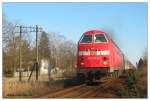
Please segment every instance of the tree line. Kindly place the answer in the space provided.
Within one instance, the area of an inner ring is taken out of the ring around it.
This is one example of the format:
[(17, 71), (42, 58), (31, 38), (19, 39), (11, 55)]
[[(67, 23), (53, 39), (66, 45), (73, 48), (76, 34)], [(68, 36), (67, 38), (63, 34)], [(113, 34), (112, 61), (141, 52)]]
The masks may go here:
[[(53, 67), (57, 67), (66, 71), (75, 70), (76, 60), (76, 54), (77, 46), (73, 41), (69, 40), (67, 40), (64, 36), (54, 32), (46, 32), (42, 31), (44, 32), (39, 33), (38, 43), (39, 61), (42, 59), (47, 59), (52, 66), (53, 64)], [(7, 20), (6, 16), (3, 13), (3, 20), (2, 18), (3, 24), (2, 23), (3, 43), (3, 75), (5, 76), (9, 75), (8, 74), (12, 76), (14, 72), (18, 70), (19, 68), (19, 35), (13, 33), (15, 26), (15, 24)], [(36, 56), (36, 50), (35, 43), (33, 42), (31, 42), (31, 40), (33, 36), (29, 35), (24, 35), (26, 34), (24, 33), (21, 41), (22, 61), (22, 68), (25, 70), (29, 69), (31, 70), (34, 60), (35, 62)], [(25, 33), (27, 34), (29, 34), (30, 33)]]

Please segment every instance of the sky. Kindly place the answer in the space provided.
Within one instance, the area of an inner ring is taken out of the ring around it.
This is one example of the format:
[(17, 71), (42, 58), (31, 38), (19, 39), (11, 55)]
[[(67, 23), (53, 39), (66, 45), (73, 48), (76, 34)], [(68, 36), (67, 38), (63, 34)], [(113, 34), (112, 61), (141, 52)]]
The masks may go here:
[(146, 3), (3, 3), (2, 5), (2, 9), (8, 20), (12, 22), (16, 21), (20, 23), (21, 24), (33, 26), (38, 24), (39, 25), (47, 32), (55, 32), (60, 33), (60, 34), (65, 36), (68, 40), (72, 40), (73, 42), (77, 43), (83, 33), (90, 30), (97, 29), (103, 30), (109, 33), (126, 56), (134, 64), (135, 64), (148, 48), (147, 44), (148, 38), (148, 4)]

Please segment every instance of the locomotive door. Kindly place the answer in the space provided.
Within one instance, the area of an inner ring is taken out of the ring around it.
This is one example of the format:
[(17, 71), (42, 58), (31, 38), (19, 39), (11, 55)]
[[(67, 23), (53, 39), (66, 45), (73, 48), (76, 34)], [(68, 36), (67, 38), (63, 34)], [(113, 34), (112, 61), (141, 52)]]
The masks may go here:
[(95, 34), (93, 37), (94, 42), (93, 40), (93, 44), (92, 48), (93, 46), (92, 52), (93, 50), (95, 54), (93, 56), (94, 60), (93, 63), (95, 66), (96, 67), (106, 67), (108, 65), (108, 61), (105, 59), (108, 59), (108, 53), (109, 55), (108, 48), (108, 40), (104, 34)]

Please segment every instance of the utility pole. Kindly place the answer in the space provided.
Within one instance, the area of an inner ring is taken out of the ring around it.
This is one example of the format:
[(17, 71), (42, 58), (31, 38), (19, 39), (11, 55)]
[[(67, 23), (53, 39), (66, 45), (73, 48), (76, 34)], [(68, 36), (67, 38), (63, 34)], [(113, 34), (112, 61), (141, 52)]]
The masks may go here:
[(38, 25), (36, 25), (36, 80), (38, 80), (38, 74), (39, 72), (38, 73), (39, 69), (38, 71), (39, 67), (38, 56)]
[(13, 51), (12, 49), (13, 53), (13, 75), (14, 75), (16, 70), (15, 65), (15, 35), (14, 31), (12, 31), (13, 39)]
[(20, 33), (19, 48), (19, 81), (23, 80), (22, 79), (22, 54), (21, 50), (22, 42), (21, 41), (22, 37), (22, 33), (36, 32), (36, 60), (34, 64), (31, 72), (28, 79), (29, 81), (32, 75), (32, 73), (35, 69), (36, 71), (36, 80), (38, 80), (38, 73), (39, 69), (38, 62), (38, 32), (42, 32), (42, 28), (39, 28), (37, 24), (35, 27), (22, 26), (20, 25), (21, 26), (16, 26), (14, 27), (18, 27), (20, 31), (18, 32), (13, 32), (16, 33)]
[(42, 28), (39, 28), (37, 24), (34, 28), (35, 28), (36, 36), (36, 61), (29, 76), (28, 81), (29, 81), (32, 75), (32, 73), (34, 70), (35, 68), (36, 72), (36, 80), (38, 80), (39, 68), (39, 64), (38, 51), (38, 32), (42, 32)]
[(22, 81), (22, 70), (21, 72), (22, 66), (22, 56), (21, 52), (22, 40), (21, 42), (22, 34), (22, 26), (20, 26), (20, 38), (19, 42), (20, 40), (19, 45), (19, 81)]

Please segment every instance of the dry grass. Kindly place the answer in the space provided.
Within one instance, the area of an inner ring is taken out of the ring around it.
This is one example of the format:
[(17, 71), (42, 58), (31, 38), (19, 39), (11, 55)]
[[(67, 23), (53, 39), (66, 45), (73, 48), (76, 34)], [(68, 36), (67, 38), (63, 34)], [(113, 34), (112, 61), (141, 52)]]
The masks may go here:
[(52, 92), (63, 88), (63, 85), (61, 84), (56, 84), (52, 83), (48, 84), (50, 83), (43, 81), (45, 82), (41, 81), (37, 82), (38, 81), (33, 81), (27, 82), (29, 81), (24, 81), (20, 82), (16, 80), (7, 80), (6, 77), (4, 81), (3, 79), (3, 98), (34, 98), (32, 97), (43, 95), (49, 92)]

